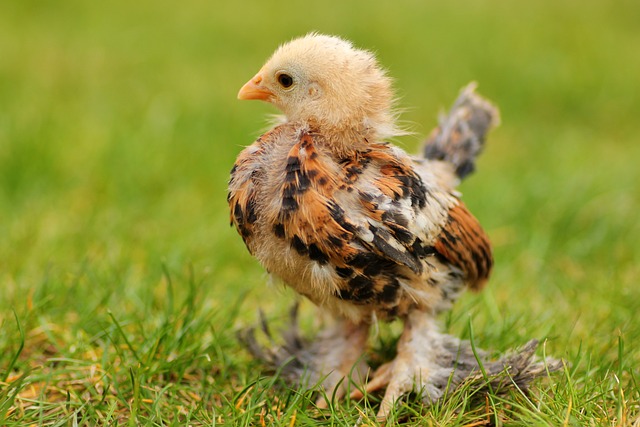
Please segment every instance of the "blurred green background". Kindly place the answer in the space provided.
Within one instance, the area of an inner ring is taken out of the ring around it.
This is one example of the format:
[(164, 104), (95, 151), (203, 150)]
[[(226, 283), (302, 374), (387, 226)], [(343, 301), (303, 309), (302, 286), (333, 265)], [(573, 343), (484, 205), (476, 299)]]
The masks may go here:
[(418, 136), (403, 139), (404, 147), (411, 151), (434, 125), (437, 111), (450, 105), (460, 87), (472, 80), (502, 109), (503, 124), (492, 136), (477, 173), (463, 187), (466, 201), (492, 234), (498, 257), (496, 277), (491, 286), (498, 294), (510, 294), (515, 281), (536, 279), (530, 292), (563, 293), (589, 293), (595, 279), (609, 278), (610, 287), (634, 293), (640, 235), (636, 219), (639, 205), (640, 63), (640, 5), (636, 2), (570, 1), (522, 2), (479, 1), (464, 2), (321, 2), (311, 3), (189, 1), (178, 3), (165, 2), (3, 1), (0, 25), (0, 256), (4, 307), (49, 277), (63, 277), (87, 266), (116, 271), (133, 281), (158, 272), (161, 259), (176, 267), (188, 261), (210, 272), (212, 288), (261, 288), (259, 267), (251, 261), (235, 232), (228, 227), (225, 198), (228, 171), (241, 147), (252, 142), (265, 126), (264, 114), (275, 112), (263, 104), (237, 102), (236, 92), (280, 43), (312, 30), (341, 35), (375, 52), (394, 77), (406, 119)]
[[(417, 135), (399, 140), (407, 150), (413, 150), (436, 123), (437, 112), (449, 106), (462, 86), (475, 79), (481, 92), (501, 108), (503, 125), (492, 133), (475, 175), (462, 185), (465, 201), (484, 224), (495, 244), (496, 268), (486, 293), (466, 296), (454, 313), (472, 313), (484, 347), (505, 349), (532, 337), (551, 336), (550, 348), (556, 355), (576, 355), (581, 344), (607, 362), (617, 358), (617, 336), (640, 340), (640, 224), (640, 118), (640, 1), (623, 1), (399, 1), (243, 2), (188, 0), (183, 2), (114, 0), (110, 2), (11, 0), (0, 3), (0, 326), (0, 353), (14, 353), (16, 330), (12, 308), (28, 328), (33, 316), (75, 330), (97, 331), (108, 309), (127, 319), (151, 312), (166, 296), (162, 266), (179, 278), (194, 275), (202, 286), (201, 297), (210, 311), (222, 310), (248, 291), (240, 318), (253, 320), (258, 303), (270, 310), (286, 306), (292, 299), (265, 289), (266, 278), (228, 222), (225, 185), (236, 154), (265, 128), (265, 114), (276, 112), (266, 104), (236, 101), (236, 92), (280, 43), (313, 30), (342, 36), (374, 51), (395, 80), (403, 116)], [(640, 355), (628, 351), (637, 366)], [(464, 330), (465, 320), (450, 327)]]

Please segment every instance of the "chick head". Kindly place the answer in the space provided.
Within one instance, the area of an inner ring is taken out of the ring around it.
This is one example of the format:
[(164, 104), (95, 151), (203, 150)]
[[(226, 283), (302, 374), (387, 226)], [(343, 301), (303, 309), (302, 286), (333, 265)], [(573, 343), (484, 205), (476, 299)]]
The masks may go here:
[(271, 103), (283, 112), (288, 121), (298, 121), (311, 123), (326, 131), (356, 130), (382, 137), (392, 136), (400, 133), (395, 126), (395, 115), (392, 110), (393, 96), (390, 79), (379, 65), (372, 52), (355, 48), (350, 42), (337, 37), (311, 33), (280, 46), (255, 76), (242, 87), (238, 94), (238, 99), (257, 99)]

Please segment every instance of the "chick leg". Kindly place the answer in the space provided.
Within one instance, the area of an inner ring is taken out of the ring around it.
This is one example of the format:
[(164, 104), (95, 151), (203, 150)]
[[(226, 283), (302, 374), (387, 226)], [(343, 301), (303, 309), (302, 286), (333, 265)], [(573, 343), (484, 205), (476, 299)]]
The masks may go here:
[[(312, 339), (307, 339), (302, 336), (298, 327), (298, 303), (291, 308), (288, 328), (279, 333), (281, 340), (277, 340), (262, 313), (259, 329), (267, 339), (269, 344), (265, 346), (258, 341), (255, 328), (249, 328), (239, 332), (239, 338), (252, 355), (263, 362), (271, 369), (278, 372), (289, 384), (306, 387), (312, 387), (320, 383), (327, 397), (335, 395), (338, 399), (343, 397), (352, 385), (360, 387), (364, 384), (370, 369), (363, 358), (370, 325), (366, 323), (357, 324), (344, 319), (335, 319)], [(326, 407), (328, 403), (322, 396), (318, 401), (319, 406)]]
[[(442, 361), (437, 360), (440, 348), (445, 344), (441, 341), (447, 336), (439, 333), (435, 320), (431, 314), (418, 311), (414, 311), (406, 318), (403, 332), (398, 343), (396, 356), (394, 360), (383, 365), (374, 373), (373, 378), (364, 388), (364, 392), (370, 392), (386, 387), (386, 391), (378, 413), (378, 420), (385, 421), (398, 399), (414, 389), (420, 393), (426, 402), (434, 402), (444, 394), (452, 370), (450, 366), (442, 366)], [(363, 394), (359, 390), (351, 394), (352, 398), (359, 398)]]
[[(444, 369), (437, 364), (435, 359), (436, 355), (432, 348), (441, 336), (438, 332), (435, 320), (429, 313), (414, 311), (406, 319), (403, 332), (398, 344), (396, 357), (387, 371), (386, 375), (390, 378), (381, 406), (377, 415), (378, 419), (386, 419), (398, 399), (403, 395), (411, 391), (415, 387), (426, 401), (434, 401), (440, 398), (444, 392), (442, 385), (446, 383), (446, 379), (452, 371)], [(434, 381), (435, 376), (444, 377), (444, 381)]]
[(413, 390), (419, 393), (426, 404), (433, 403), (444, 395), (448, 388), (453, 389), (465, 381), (474, 389), (490, 389), (501, 394), (513, 386), (526, 391), (533, 380), (559, 370), (564, 366), (562, 361), (549, 357), (541, 360), (534, 354), (538, 345), (538, 340), (532, 340), (519, 349), (508, 352), (496, 360), (490, 360), (487, 352), (475, 347), (468, 341), (462, 341), (457, 338), (439, 331), (434, 317), (428, 313), (414, 311), (406, 318), (404, 330), (398, 343), (396, 358), (378, 368), (363, 390), (357, 390), (350, 395), (356, 400), (365, 394), (387, 387), (377, 417), (381, 422), (385, 421), (399, 398)]
[[(363, 357), (368, 337), (369, 325), (365, 323), (357, 324), (347, 320), (340, 319), (330, 326), (321, 331), (315, 339), (310, 349), (310, 368), (324, 377), (322, 384), (327, 397), (334, 395), (340, 400), (354, 385), (359, 386), (365, 383), (369, 369)], [(317, 400), (317, 405), (322, 408), (327, 407), (328, 403), (323, 395)]]

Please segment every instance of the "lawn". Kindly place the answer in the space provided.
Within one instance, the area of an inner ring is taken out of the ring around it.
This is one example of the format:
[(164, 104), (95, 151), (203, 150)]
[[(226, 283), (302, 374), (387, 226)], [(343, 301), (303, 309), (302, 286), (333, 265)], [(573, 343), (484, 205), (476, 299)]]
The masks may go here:
[[(271, 108), (263, 104), (236, 101), (236, 93), (279, 43), (312, 30), (341, 35), (375, 51), (394, 79), (406, 120), (416, 133), (397, 142), (412, 151), (435, 124), (437, 113), (451, 103), (460, 88), (471, 80), (502, 109), (502, 126), (493, 132), (475, 173), (461, 188), (466, 203), (486, 227), (495, 247), (496, 266), (488, 287), (480, 294), (466, 294), (442, 321), (444, 328), (498, 354), (536, 337), (545, 343), (538, 352), (565, 359), (566, 370), (536, 382), (528, 396), (516, 390), (502, 397), (463, 389), (430, 408), (413, 399), (404, 402), (392, 419), (403, 425), (462, 426), (501, 425), (640, 426), (640, 221), (640, 26), (640, 3), (631, 0), (506, 2), (491, 0), (436, 2), (413, 1), (231, 2), (188, 0), (183, 2), (10, 0), (0, 4), (0, 425), (159, 425), (376, 425), (377, 395), (361, 402), (342, 401), (323, 411), (314, 407), (312, 393), (288, 388), (249, 356), (236, 339), (238, 329), (254, 324), (260, 307), (272, 321), (282, 322), (295, 295), (272, 285), (229, 224), (226, 203), (227, 176), (238, 152), (260, 134)], [(370, 356), (385, 352), (397, 325), (383, 326)], [(313, 308), (306, 302), (300, 316), (308, 334), (316, 328)]]

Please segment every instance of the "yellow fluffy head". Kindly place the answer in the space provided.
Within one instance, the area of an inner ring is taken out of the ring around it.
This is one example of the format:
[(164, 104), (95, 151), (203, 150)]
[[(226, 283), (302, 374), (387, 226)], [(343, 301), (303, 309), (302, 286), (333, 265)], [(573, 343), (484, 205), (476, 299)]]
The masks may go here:
[(280, 46), (260, 70), (238, 93), (239, 99), (259, 99), (272, 103), (284, 113), (288, 121), (298, 121), (312, 123), (327, 131), (364, 133), (366, 137), (385, 137), (398, 134), (395, 124), (395, 115), (392, 110), (393, 96), (390, 79), (379, 65), (371, 52), (355, 48), (350, 42), (337, 37), (312, 33)]

